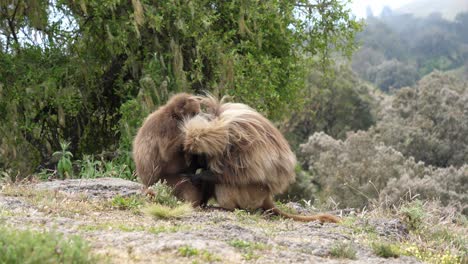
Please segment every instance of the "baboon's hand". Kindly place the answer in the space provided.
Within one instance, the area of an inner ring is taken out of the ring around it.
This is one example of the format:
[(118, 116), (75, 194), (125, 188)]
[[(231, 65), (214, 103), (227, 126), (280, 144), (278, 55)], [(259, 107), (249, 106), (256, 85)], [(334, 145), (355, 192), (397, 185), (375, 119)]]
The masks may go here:
[(201, 186), (201, 184), (205, 182), (212, 183), (218, 183), (217, 178), (216, 178), (214, 173), (208, 170), (193, 174), (191, 173), (186, 173), (181, 176), (188, 178), (189, 178), (193, 185), (197, 186)]

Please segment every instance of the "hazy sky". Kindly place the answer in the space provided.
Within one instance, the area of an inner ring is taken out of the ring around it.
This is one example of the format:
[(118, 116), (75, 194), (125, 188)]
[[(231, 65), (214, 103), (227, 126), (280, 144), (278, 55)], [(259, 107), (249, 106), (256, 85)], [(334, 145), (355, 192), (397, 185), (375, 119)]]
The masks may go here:
[(352, 0), (351, 7), (353, 12), (357, 17), (361, 18), (366, 16), (366, 10), (367, 6), (371, 7), (374, 14), (375, 15), (379, 15), (381, 11), (384, 6), (388, 6), (392, 9), (395, 9), (413, 1), (414, 0)]

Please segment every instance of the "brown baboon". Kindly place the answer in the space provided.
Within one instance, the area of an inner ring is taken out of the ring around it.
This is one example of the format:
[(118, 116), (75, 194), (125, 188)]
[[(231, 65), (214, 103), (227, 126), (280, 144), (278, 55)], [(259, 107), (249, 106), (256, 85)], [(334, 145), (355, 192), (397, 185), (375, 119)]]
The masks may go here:
[(215, 185), (215, 197), (221, 207), (231, 210), (238, 208), (243, 209), (256, 209), (260, 208), (271, 211), (276, 214), (299, 221), (311, 221), (318, 220), (322, 222), (338, 222), (340, 218), (327, 214), (322, 214), (311, 216), (301, 216), (284, 213), (274, 206), (273, 195), (284, 192), (295, 179), (295, 172), (296, 158), (285, 138), (271, 122), (256, 111), (244, 104), (234, 103), (223, 103), (212, 97), (208, 96), (202, 101), (208, 106), (207, 111), (213, 115), (210, 119), (200, 115), (184, 122), (183, 130), (185, 134), (184, 150), (189, 153), (206, 155), (209, 170), (213, 175), (206, 174), (206, 181), (211, 177)]
[(199, 157), (192, 155), (186, 155), (183, 151), (183, 142), (184, 138), (180, 127), (185, 119), (191, 118), (200, 113), (200, 103), (196, 96), (185, 93), (179, 93), (170, 98), (166, 105), (162, 106), (147, 117), (138, 131), (133, 143), (133, 156), (136, 166), (137, 176), (146, 187), (153, 185), (157, 180), (166, 180), (167, 184), (174, 187), (175, 195), (180, 198), (187, 201), (192, 202), (194, 206), (203, 205), (207, 200), (209, 195), (210, 184), (203, 184), (196, 186), (185, 179), (186, 174), (194, 174), (198, 168), (203, 166), (199, 161)]

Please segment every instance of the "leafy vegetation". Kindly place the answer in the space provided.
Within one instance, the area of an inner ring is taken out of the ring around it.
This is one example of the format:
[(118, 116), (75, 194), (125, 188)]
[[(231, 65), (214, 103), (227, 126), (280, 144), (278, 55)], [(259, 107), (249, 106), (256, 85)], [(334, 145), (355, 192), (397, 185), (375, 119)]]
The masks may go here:
[(122, 210), (126, 210), (130, 209), (132, 210), (136, 210), (142, 207), (144, 203), (144, 199), (140, 196), (132, 195), (134, 196), (124, 197), (118, 195), (113, 198), (110, 202), (112, 207)]
[(0, 262), (5, 263), (84, 263), (100, 263), (102, 260), (90, 253), (90, 250), (87, 244), (77, 237), (69, 238), (63, 238), (60, 234), (25, 230), (27, 231), (16, 230), (2, 226), (0, 229)]
[(157, 204), (152, 204), (142, 210), (149, 215), (162, 219), (167, 219), (180, 218), (188, 215), (189, 214), (193, 211), (193, 206), (189, 203), (183, 203), (174, 207), (170, 207), (165, 205)]
[(392, 244), (385, 242), (374, 242), (372, 245), (373, 252), (378, 256), (385, 258), (395, 258), (399, 257), (400, 254), (399, 253), (398, 247)]
[(338, 242), (331, 248), (330, 253), (331, 256), (337, 258), (352, 259), (356, 259), (356, 256), (357, 252), (350, 242)]
[(267, 245), (263, 243), (246, 241), (244, 240), (236, 239), (228, 242), (229, 244), (230, 245), (236, 248), (237, 248), (243, 252), (243, 257), (245, 260), (249, 260), (256, 259), (260, 257), (256, 252), (258, 250), (262, 250), (267, 248)]
[(205, 250), (201, 250), (188, 246), (184, 246), (177, 249), (180, 256), (187, 257), (197, 257), (197, 256), (204, 262), (212, 262), (219, 261), (222, 259)]
[(61, 149), (61, 151), (54, 152), (52, 156), (58, 156), (59, 160), (57, 166), (57, 171), (59, 175), (62, 179), (64, 178), (68, 178), (72, 176), (73, 176), (72, 164), (71, 159), (73, 156), (71, 152), (68, 149), (70, 143), (68, 142), (62, 142), (60, 143)]
[(354, 35), (361, 26), (350, 14), (344, 2), (335, 0), (307, 1), (303, 0), (291, 1), (278, 0), (265, 2), (233, 1), (157, 1), (145, 0), (123, 1), (68, 1), (19, 0), (0, 4), (0, 84), (0, 167), (13, 170), (23, 177), (42, 168), (53, 169), (58, 161), (51, 159), (53, 151), (59, 149), (62, 141), (70, 142), (68, 150), (78, 158), (88, 155), (111, 154), (109, 159), (133, 169), (129, 153), (133, 136), (146, 115), (167, 100), (172, 93), (184, 91), (199, 93), (205, 90), (218, 95), (234, 95), (237, 101), (247, 103), (274, 119), (279, 119), (294, 108), (299, 109), (303, 100), (305, 66), (307, 61), (321, 62), (317, 69), (327, 69), (333, 60), (331, 54), (336, 52), (349, 56), (354, 49)]
[(159, 218), (163, 219), (180, 218), (188, 215), (193, 211), (193, 207), (190, 203), (181, 201), (176, 198), (173, 194), (173, 189), (164, 182), (158, 182), (152, 186), (151, 186), (150, 190), (153, 194), (153, 197), (151, 199), (152, 203), (143, 208), (142, 210), (149, 215)]
[(416, 17), (411, 14), (397, 14), (388, 9), (380, 17), (370, 16), (366, 19), (366, 26), (362, 32), (356, 37), (363, 47), (354, 54), (352, 66), (361, 78), (372, 82), (382, 90), (387, 91), (413, 85), (421, 78), (435, 70), (440, 70), (444, 71), (462, 67), (468, 58), (468, 40), (465, 36), (468, 25), (468, 13), (459, 13), (453, 21), (447, 20), (436, 14), (425, 17)]

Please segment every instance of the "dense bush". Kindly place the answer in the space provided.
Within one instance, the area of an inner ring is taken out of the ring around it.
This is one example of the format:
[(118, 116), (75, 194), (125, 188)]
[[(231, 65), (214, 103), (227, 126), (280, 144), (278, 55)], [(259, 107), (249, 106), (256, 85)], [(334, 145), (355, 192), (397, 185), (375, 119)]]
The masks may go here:
[(468, 112), (466, 108), (468, 104), (468, 85), (441, 73), (434, 73), (422, 79), (414, 88), (406, 88), (399, 90), (391, 100), (382, 108), (386, 109), (381, 112), (381, 117), (372, 132), (377, 139), (401, 152), (407, 157), (413, 156), (417, 161), (423, 161), (427, 164), (441, 167), (458, 166), (468, 163)]
[(262, 2), (237, 1), (155, 1), (151, 0), (73, 1), (18, 0), (0, 2), (0, 166), (25, 176), (37, 169), (38, 165), (52, 169), (58, 160), (49, 160), (53, 152), (59, 150), (61, 141), (69, 141), (74, 158), (80, 159), (86, 154), (100, 154), (104, 152), (119, 152), (118, 162), (130, 161), (128, 152), (135, 131), (145, 115), (167, 100), (171, 93), (184, 91), (197, 92), (207, 90), (217, 94), (235, 95), (237, 101), (248, 103), (274, 119), (283, 116), (294, 107), (298, 108), (303, 100), (305, 60), (321, 61), (324, 68), (331, 59), (332, 50), (349, 56), (354, 48), (353, 36), (361, 25), (350, 16), (345, 4), (335, 0), (318, 1), (313, 3), (304, 0), (290, 1), (279, 0)]
[(294, 112), (288, 120), (281, 126), (281, 130), (285, 133), (288, 139), (294, 148), (305, 141), (309, 136), (315, 132), (323, 131), (328, 134), (338, 138), (345, 138), (347, 131), (365, 130), (374, 124), (374, 109), (377, 105), (376, 101), (371, 95), (372, 88), (365, 84), (350, 70), (348, 66), (338, 66), (331, 72), (332, 76), (325, 76), (318, 72), (311, 73), (308, 78), (307, 94), (307, 98), (303, 109)]
[(382, 90), (387, 92), (393, 89), (398, 89), (406, 86), (410, 86), (414, 84), (419, 78), (417, 70), (415, 66), (406, 64), (401, 62), (397, 60), (388, 60), (390, 61), (385, 61), (375, 67), (370, 68), (367, 73), (369, 80), (373, 82)]
[(357, 40), (362, 44), (362, 48), (354, 54), (352, 66), (360, 77), (373, 83), (384, 91), (388, 91), (390, 87), (397, 89), (410, 85), (424, 76), (435, 70), (449, 70), (461, 67), (468, 58), (466, 30), (468, 13), (459, 13), (454, 21), (447, 20), (436, 14), (425, 17), (417, 17), (410, 14), (403, 14), (388, 12), (384, 12), (380, 17), (369, 16), (366, 20), (367, 25), (362, 33), (358, 34)]
[(468, 187), (468, 166), (466, 165), (458, 169), (453, 167), (445, 168), (435, 168), (431, 166), (427, 166), (422, 162), (417, 162), (412, 158), (407, 158), (401, 153), (392, 148), (376, 141), (370, 133), (361, 131), (356, 133), (350, 133), (345, 141), (337, 140), (323, 133), (316, 133), (310, 137), (307, 143), (301, 145), (300, 159), (303, 165), (312, 175), (313, 182), (317, 185), (321, 200), (331, 198), (343, 208), (350, 207), (363, 207), (377, 201), (381, 204), (390, 205), (395, 204), (402, 199), (410, 199), (418, 196), (422, 199), (439, 199), (445, 205), (452, 205), (467, 213), (468, 195), (466, 191)]

